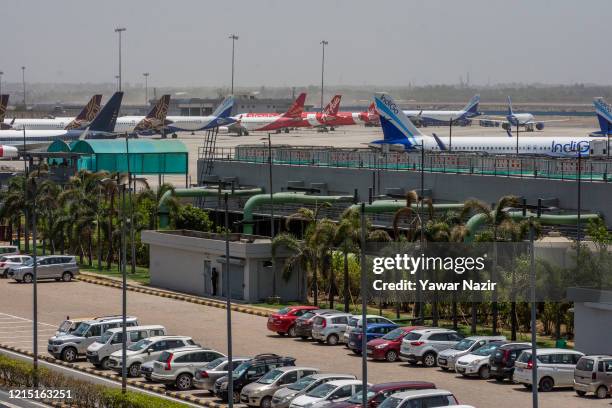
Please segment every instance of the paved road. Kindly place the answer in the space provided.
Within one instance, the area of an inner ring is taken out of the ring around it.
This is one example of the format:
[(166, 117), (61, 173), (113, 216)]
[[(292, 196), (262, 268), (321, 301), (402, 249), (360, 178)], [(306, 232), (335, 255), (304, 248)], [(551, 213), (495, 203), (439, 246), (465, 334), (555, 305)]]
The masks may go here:
[[(324, 371), (343, 372), (361, 375), (361, 359), (342, 346), (331, 347), (295, 339), (283, 338), (266, 331), (266, 318), (233, 312), (234, 356), (248, 356), (264, 352), (275, 352), (297, 358), (297, 364), (318, 367)], [(438, 388), (448, 389), (455, 393), (461, 402), (480, 408), (522, 408), (531, 406), (531, 393), (519, 385), (465, 378), (431, 368), (411, 367), (403, 363), (370, 362), (369, 367), (369, 381), (373, 383), (402, 380), (422, 380), (434, 382)], [(226, 339), (225, 332), (225, 310), (145, 294), (128, 292), (128, 313), (137, 316), (142, 324), (162, 324), (173, 334), (190, 335), (201, 344), (224, 352)], [(93, 315), (116, 314), (121, 312), (121, 290), (79, 282), (66, 283), (53, 281), (39, 284), (39, 310), (40, 328), (47, 330), (41, 337), (39, 352), (46, 352), (46, 336), (51, 325), (57, 325), (68, 315), (75, 317)], [(11, 326), (31, 317), (32, 307), (32, 285), (18, 284), (8, 280), (0, 280), (0, 318), (12, 323), (0, 324), (0, 338), (2, 343), (17, 342), (24, 348), (31, 347), (31, 342), (25, 337), (32, 326), (22, 324), (13, 339)], [(540, 408), (577, 407), (611, 407), (610, 400), (597, 400), (590, 398), (580, 398), (571, 390), (561, 390), (540, 395)], [(194, 391), (194, 395), (207, 396)]]

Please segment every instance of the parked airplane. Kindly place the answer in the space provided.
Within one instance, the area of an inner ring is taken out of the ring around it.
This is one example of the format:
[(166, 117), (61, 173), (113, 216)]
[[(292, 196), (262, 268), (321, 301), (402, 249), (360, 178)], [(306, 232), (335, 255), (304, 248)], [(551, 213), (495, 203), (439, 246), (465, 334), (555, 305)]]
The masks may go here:
[(612, 135), (612, 105), (608, 104), (603, 98), (595, 98), (593, 103), (595, 108), (598, 120), (600, 127), (600, 131), (593, 132), (591, 135), (596, 136), (605, 136)]
[(335, 127), (342, 126), (347, 126), (359, 124), (372, 124), (378, 122), (378, 115), (375, 110), (374, 103), (371, 104), (366, 111), (359, 112), (339, 111), (341, 95), (336, 95), (328, 105), (324, 111), (323, 115), (320, 113), (307, 113), (303, 114), (311, 126), (327, 126), (333, 131)]
[(203, 131), (226, 126), (235, 123), (236, 119), (230, 117), (235, 101), (234, 97), (231, 95), (224, 99), (211, 115), (207, 116), (167, 116), (166, 121), (167, 125), (165, 129), (166, 133), (174, 133), (184, 131), (194, 132), (195, 131)]
[(167, 125), (166, 118), (171, 95), (167, 94), (162, 96), (152, 108), (146, 116), (124, 116), (117, 118), (117, 119), (114, 131), (117, 133), (124, 133), (149, 135), (161, 132), (163, 126)]
[(417, 125), (440, 125), (449, 123), (452, 119), (453, 122), (461, 122), (480, 115), (481, 114), (478, 110), (480, 99), (480, 95), (477, 94), (472, 97), (465, 107), (460, 110), (406, 110), (402, 112), (412, 120)]
[(18, 156), (18, 150), (16, 147), (12, 146), (4, 145), (0, 145), (0, 160), (3, 159), (10, 159), (17, 158)]
[[(422, 148), (432, 151), (448, 151), (448, 138), (424, 134), (413, 124), (389, 95), (385, 93), (375, 95), (376, 108), (379, 113), (384, 136), (384, 139), (371, 142), (371, 146), (379, 148), (386, 144), (408, 151)], [(525, 155), (567, 156), (574, 157), (578, 155), (588, 156), (590, 147), (589, 139), (580, 137), (556, 137), (526, 136), (519, 139), (519, 153)], [(460, 136), (452, 139), (452, 151), (478, 152), (492, 154), (516, 154), (516, 139), (503, 136), (493, 137)]]
[(100, 110), (101, 94), (95, 94), (83, 108), (79, 114), (75, 117), (35, 118), (15, 118), (11, 120), (2, 118), (5, 125), (9, 125), (9, 128), (15, 129), (40, 130), (60, 130), (83, 129), (96, 117)]
[(117, 135), (114, 132), (115, 123), (117, 119), (123, 94), (123, 92), (116, 92), (109, 100), (92, 121), (86, 129), (74, 129), (66, 130), (62, 129), (52, 130), (24, 129), (0, 130), (0, 143), (15, 146), (19, 148), (25, 144), (27, 149), (42, 147), (50, 144), (56, 140), (61, 140), (68, 141), (89, 138), (113, 138)]
[(492, 124), (497, 126), (501, 125), (505, 130), (509, 131), (512, 127), (521, 126), (525, 128), (526, 131), (543, 130), (546, 123), (565, 121), (568, 119), (557, 119), (542, 121), (536, 120), (533, 114), (529, 113), (515, 113), (512, 107), (511, 99), (508, 95), (508, 114), (504, 117), (491, 117), (483, 118), (482, 122), (490, 125)]
[(258, 113), (244, 113), (233, 117), (238, 123), (239, 129), (239, 134), (243, 133), (247, 135), (249, 131), (275, 131), (280, 132), (283, 128), (287, 133), (290, 128), (299, 126), (303, 121), (302, 114), (304, 110), (304, 104), (306, 97), (306, 93), (301, 93), (286, 112), (282, 114)]

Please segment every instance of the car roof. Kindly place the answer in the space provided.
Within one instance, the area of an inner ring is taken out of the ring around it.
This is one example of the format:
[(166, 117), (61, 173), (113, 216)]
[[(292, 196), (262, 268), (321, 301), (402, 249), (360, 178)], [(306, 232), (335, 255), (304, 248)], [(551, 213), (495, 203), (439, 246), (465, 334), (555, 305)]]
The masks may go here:
[(184, 352), (197, 352), (206, 351), (219, 352), (216, 350), (214, 350), (207, 347), (195, 346), (191, 345), (189, 346), (172, 349), (174, 353), (178, 354)]
[(309, 376), (316, 379), (337, 378), (344, 378), (351, 379), (351, 378), (355, 379), (357, 377), (351, 374), (339, 373), (318, 373), (316, 374), (312, 374)]
[(391, 389), (395, 389), (407, 387), (424, 388), (435, 388), (435, 384), (431, 382), (423, 381), (398, 381), (394, 382), (381, 383), (376, 384), (369, 387), (372, 391), (377, 392)]
[(31, 258), (31, 256), (23, 254), (9, 254), (5, 255), (2, 255), (2, 258), (12, 259), (13, 258), (22, 258), (24, 257)]
[(295, 306), (288, 306), (289, 309), (294, 310), (318, 310), (318, 307), (316, 306), (302, 305), (299, 305)]
[[(110, 318), (95, 318), (91, 320), (86, 320), (82, 321), (82, 322), (90, 324), (90, 325), (107, 323), (112, 322), (122, 322), (122, 318), (121, 317), (115, 318), (116, 317), (112, 317)], [(131, 316), (127, 316), (125, 321), (135, 321), (138, 319), (135, 317)]]
[(278, 367), (273, 370), (277, 370), (285, 372), (300, 370), (313, 370), (318, 371), (318, 369), (313, 367), (297, 366), (281, 366), (283, 367)]
[(327, 382), (327, 384), (328, 384), (339, 387), (340, 386), (357, 384), (361, 384), (362, 382), (361, 380), (353, 379), (343, 379), (339, 380), (335, 380)]
[[(164, 329), (165, 331), (165, 327), (160, 325), (145, 325), (141, 326), (132, 326), (126, 327), (126, 331), (128, 332), (132, 331), (147, 330), (151, 330)], [(119, 328), (114, 328), (106, 330), (114, 333), (121, 332), (123, 331), (123, 327), (117, 327)]]
[(74, 255), (63, 255), (57, 254), (59, 255), (53, 255), (37, 256), (37, 260), (45, 259), (49, 258), (64, 257), (76, 258), (76, 256)]
[(348, 316), (348, 317), (352, 316), (350, 313), (338, 312), (336, 313), (332, 313), (318, 316), (321, 317), (331, 317)]
[(444, 332), (451, 332), (456, 333), (456, 331), (451, 329), (439, 328), (425, 328), (421, 329), (413, 330), (413, 332), (421, 334), (433, 333)]
[(413, 397), (427, 396), (442, 395), (453, 395), (451, 391), (440, 389), (423, 389), (421, 390), (412, 390), (404, 391), (397, 393), (393, 394), (392, 397), (403, 399)]
[(164, 336), (156, 336), (147, 338), (148, 340), (153, 341), (166, 340), (177, 339), (181, 339), (192, 340), (192, 338), (188, 336), (167, 335), (166, 335), (162, 335)]
[(531, 347), (531, 344), (529, 343), (524, 343), (510, 342), (512, 343), (507, 343), (501, 346), (501, 347), (508, 348), (523, 348), (527, 347), (527, 348)]
[(463, 339), (466, 340), (472, 340), (476, 341), (483, 340), (502, 341), (503, 341), (507, 340), (506, 336), (470, 336)]
[(422, 326), (401, 326), (400, 328), (405, 331), (412, 331), (419, 330), (425, 328)]
[[(536, 349), (536, 355), (542, 355), (560, 353), (570, 353), (575, 354), (584, 355), (584, 353), (574, 350), (569, 349), (553, 348), (540, 348)], [(526, 350), (529, 351), (531, 350)]]
[(608, 359), (612, 358), (612, 355), (585, 355), (582, 357), (586, 358), (597, 359)]
[(368, 324), (366, 328), (367, 330), (371, 328), (388, 327), (397, 327), (397, 325), (393, 323), (370, 323), (372, 324)]

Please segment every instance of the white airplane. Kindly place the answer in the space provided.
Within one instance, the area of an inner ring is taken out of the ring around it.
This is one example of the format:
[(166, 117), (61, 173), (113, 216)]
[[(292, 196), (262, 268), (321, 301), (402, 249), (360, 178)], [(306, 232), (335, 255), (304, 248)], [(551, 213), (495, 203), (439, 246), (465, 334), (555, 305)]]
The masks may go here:
[(232, 124), (236, 122), (236, 120), (230, 117), (233, 106), (235, 101), (233, 96), (230, 95), (216, 108), (212, 115), (206, 116), (167, 116), (166, 121), (167, 125), (165, 131), (168, 133), (174, 133), (184, 131), (194, 132), (224, 127)]
[[(385, 93), (380, 93), (375, 95), (376, 108), (379, 113), (384, 136), (384, 139), (371, 142), (370, 146), (379, 148), (386, 144), (403, 150), (412, 151), (422, 148), (432, 151), (448, 151), (448, 138), (424, 134), (413, 124), (389, 95)], [(519, 138), (518, 150), (521, 155), (537, 155), (575, 157), (579, 154), (583, 156), (589, 156), (590, 138), (586, 137), (570, 137), (526, 136)], [(492, 154), (516, 154), (516, 138), (503, 136), (484, 137), (460, 136), (452, 139), (452, 151), (477, 152)]]
[(487, 124), (501, 125), (505, 130), (509, 131), (513, 127), (520, 126), (524, 127), (526, 131), (543, 130), (546, 123), (555, 122), (567, 121), (567, 119), (557, 119), (542, 121), (536, 120), (533, 114), (529, 113), (516, 113), (513, 111), (511, 99), (508, 95), (508, 114), (504, 117), (490, 117), (482, 118), (481, 121)]
[(98, 94), (93, 96), (76, 117), (35, 118), (24, 118), (4, 119), (3, 123), (9, 127), (7, 128), (33, 130), (59, 130), (84, 129), (96, 116), (99, 112), (102, 95)]
[(0, 145), (0, 159), (10, 159), (17, 158), (18, 156), (18, 150), (16, 147), (12, 146), (4, 145)]
[(480, 99), (480, 95), (477, 94), (472, 97), (465, 107), (460, 110), (453, 111), (451, 110), (406, 110), (402, 112), (412, 120), (416, 125), (437, 125), (446, 124), (451, 121), (456, 122), (463, 121), (480, 115), (481, 114), (478, 110)]
[(117, 133), (125, 133), (149, 135), (161, 132), (162, 127), (166, 125), (166, 117), (170, 100), (170, 95), (168, 94), (162, 96), (157, 102), (146, 116), (124, 116), (117, 118), (114, 130)]

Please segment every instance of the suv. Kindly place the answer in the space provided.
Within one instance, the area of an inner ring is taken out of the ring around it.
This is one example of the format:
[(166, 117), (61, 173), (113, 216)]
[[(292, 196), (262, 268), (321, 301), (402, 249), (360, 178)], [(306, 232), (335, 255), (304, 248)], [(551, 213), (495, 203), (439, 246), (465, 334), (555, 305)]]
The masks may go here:
[(4, 278), (8, 278), (8, 271), (12, 268), (18, 267), (24, 265), (28, 261), (32, 259), (29, 255), (7, 255), (0, 257), (0, 277)]
[[(87, 349), (86, 356), (87, 360), (95, 366), (104, 369), (109, 369), (108, 361), (109, 356), (114, 352), (121, 349), (123, 343), (122, 338), (123, 332), (123, 328), (119, 327), (104, 332), (100, 339), (91, 344)], [(168, 334), (163, 326), (156, 325), (154, 326), (134, 326), (126, 328), (127, 336), (127, 346), (128, 346), (148, 337), (161, 336)]]
[[(371, 340), (383, 337), (390, 332), (398, 328), (397, 324), (379, 323), (367, 324), (365, 333), (366, 339), (366, 343)], [(362, 354), (362, 340), (364, 335), (362, 327), (357, 327), (351, 331), (348, 344), (348, 348), (357, 354)]]
[(606, 355), (599, 355), (597, 356), (585, 356), (580, 358), (574, 371), (574, 388), (577, 394), (581, 396), (585, 396), (587, 392), (593, 393), (600, 399), (606, 398), (612, 388), (612, 356)]
[(470, 336), (460, 341), (450, 348), (442, 351), (438, 354), (437, 363), (440, 368), (445, 371), (450, 369), (451, 370), (455, 370), (455, 362), (461, 357), (471, 353), (492, 341), (506, 341), (506, 336)]
[[(341, 341), (346, 344), (348, 344), (350, 335), (353, 330), (358, 329), (362, 327), (362, 315), (354, 315), (349, 318), (347, 327), (342, 337)], [(394, 322), (388, 319), (381, 316), (375, 315), (366, 315), (366, 321), (368, 326), (372, 324), (394, 324), (397, 326)]]
[(295, 329), (295, 335), (303, 340), (305, 340), (312, 336), (312, 327), (314, 319), (317, 315), (333, 314), (338, 313), (337, 310), (325, 309), (316, 310), (308, 311), (298, 318), (296, 320), (294, 325)]
[[(274, 354), (259, 354), (252, 359), (244, 362), (232, 371), (233, 381), (234, 401), (238, 402), (240, 397), (240, 392), (244, 386), (258, 380), (271, 370), (279, 367), (290, 366), (295, 366), (295, 358), (289, 357), (284, 357)], [(228, 400), (228, 375), (219, 378), (215, 383), (214, 388), (214, 394), (224, 401)]]
[[(381, 404), (388, 397), (393, 394), (410, 390), (435, 389), (436, 387), (434, 383), (421, 381), (399, 381), (397, 382), (393, 382), (377, 384), (371, 386), (367, 388), (367, 408), (374, 408)], [(362, 391), (361, 391), (351, 396), (351, 398), (345, 401), (332, 403), (325, 408), (360, 408), (362, 405)]]
[(415, 365), (421, 361), (425, 366), (430, 367), (436, 366), (438, 353), (452, 347), (465, 337), (453, 330), (440, 328), (429, 328), (427, 329), (415, 330), (409, 333), (403, 338), (400, 353), (401, 358), (406, 360), (410, 364)]
[[(164, 351), (188, 347), (193, 348), (199, 348), (199, 346), (193, 341), (191, 337), (183, 336), (158, 336), (141, 340), (129, 346), (126, 352), (126, 363), (128, 376), (132, 377), (136, 377), (140, 375), (140, 366), (144, 363), (156, 360)], [(108, 363), (109, 367), (120, 374), (122, 373), (122, 350), (118, 350), (110, 355)]]
[(191, 389), (193, 385), (193, 380), (196, 370), (205, 366), (206, 364), (219, 358), (225, 358), (225, 355), (215, 350), (193, 349), (177, 349), (179, 350), (166, 351), (162, 352), (158, 359), (153, 364), (153, 370), (150, 376), (152, 381), (169, 385), (174, 385), (178, 390), (183, 391)]
[[(110, 329), (122, 326), (122, 317), (112, 316), (107, 318), (103, 318), (81, 322), (73, 332), (69, 334), (62, 334), (49, 338), (47, 347), (49, 354), (56, 358), (69, 362), (73, 362), (80, 356), (85, 355), (89, 345), (99, 340), (102, 334)], [(137, 318), (128, 316), (126, 320), (126, 327), (137, 326), (138, 322)]]
[(291, 337), (295, 337), (296, 333), (294, 324), (297, 318), (308, 312), (319, 308), (315, 306), (290, 306), (281, 309), (269, 316), (267, 323), (268, 330), (275, 332), (282, 336), (287, 334)]
[(378, 407), (383, 408), (408, 407), (432, 407), (455, 406), (459, 404), (459, 403), (455, 396), (450, 391), (437, 389), (425, 389), (421, 390), (414, 390), (402, 392), (390, 396)]
[(17, 246), (9, 245), (3, 245), (1, 246), (0, 247), (0, 256), (9, 255), (16, 255), (20, 254), (19, 248)]
[[(550, 348), (543, 348), (536, 350), (537, 366), (537, 376), (538, 388), (543, 392), (551, 391), (555, 386), (560, 387), (571, 387), (574, 382), (574, 370), (578, 361), (584, 354), (574, 350)], [(514, 382), (522, 384), (528, 388), (532, 388), (532, 368), (533, 366), (531, 350), (524, 350), (519, 356), (515, 364)]]
[(526, 343), (508, 343), (510, 344), (505, 344), (500, 347), (490, 356), (489, 361), (491, 376), (500, 382), (507, 378), (512, 382), (515, 367), (514, 366), (516, 360), (523, 350), (530, 349), (532, 344)]
[(288, 408), (292, 400), (299, 396), (303, 395), (321, 384), (332, 381), (346, 379), (355, 380), (356, 376), (348, 374), (333, 374), (328, 373), (324, 374), (316, 374), (304, 377), (295, 383), (292, 384), (275, 392), (272, 401), (272, 408)]
[(252, 407), (270, 408), (273, 394), (278, 390), (296, 382), (300, 379), (307, 376), (318, 373), (318, 368), (288, 366), (286, 367), (280, 367), (270, 371), (258, 380), (243, 387), (240, 396), (240, 402)]
[(316, 316), (313, 321), (312, 330), (312, 337), (319, 342), (326, 342), (330, 345), (334, 345), (338, 344), (346, 329), (349, 319), (353, 315), (345, 313), (338, 313), (334, 314)]
[[(61, 280), (65, 282), (71, 281), (73, 277), (79, 273), (79, 269), (76, 260), (75, 256), (41, 256), (36, 259), (37, 279), (50, 279)], [(31, 283), (34, 277), (33, 264), (33, 258), (29, 261), (26, 261), (23, 266), (12, 268), (8, 271), (8, 277), (20, 282)]]
[[(214, 392), (214, 385), (217, 379), (227, 375), (229, 362), (227, 358), (219, 358), (205, 365), (204, 367), (197, 369), (194, 378), (194, 382), (193, 384), (195, 388), (206, 390), (212, 393)], [(232, 371), (244, 362), (249, 360), (249, 358), (239, 357), (232, 357)]]

